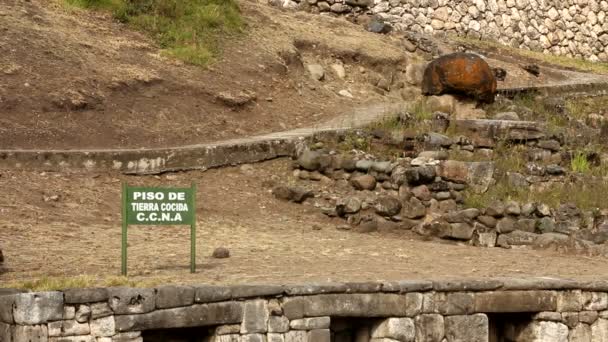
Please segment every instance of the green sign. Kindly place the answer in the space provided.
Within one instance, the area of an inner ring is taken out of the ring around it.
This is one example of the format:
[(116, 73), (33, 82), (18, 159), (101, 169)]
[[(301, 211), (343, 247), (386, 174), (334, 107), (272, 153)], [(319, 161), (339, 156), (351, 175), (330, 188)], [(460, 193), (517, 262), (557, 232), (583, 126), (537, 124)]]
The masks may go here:
[(127, 225), (190, 225), (191, 229), (191, 272), (195, 273), (196, 220), (195, 209), (196, 187), (193, 183), (191, 188), (165, 188), (143, 187), (131, 187), (123, 183), (123, 201), (122, 214), (123, 218), (122, 231), (122, 274), (127, 275)]

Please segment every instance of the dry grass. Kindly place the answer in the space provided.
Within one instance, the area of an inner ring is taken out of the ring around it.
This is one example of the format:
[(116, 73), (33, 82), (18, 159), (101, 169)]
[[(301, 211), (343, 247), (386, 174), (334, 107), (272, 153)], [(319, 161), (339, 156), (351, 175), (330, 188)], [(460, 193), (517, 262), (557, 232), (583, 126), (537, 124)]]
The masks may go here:
[(101, 278), (85, 275), (70, 277), (43, 277), (35, 280), (17, 281), (9, 283), (7, 287), (10, 288), (21, 289), (35, 291), (48, 291), (63, 290), (73, 288), (108, 287), (124, 286), (133, 287), (140, 287), (153, 286), (155, 282), (151, 281), (144, 282), (132, 280), (126, 277), (120, 276)]
[(519, 56), (558, 66), (565, 68), (591, 72), (602, 74), (608, 74), (608, 64), (606, 63), (593, 62), (581, 59), (544, 53), (543, 52), (520, 49), (504, 45), (495, 41), (489, 40), (480, 40), (453, 35), (449, 37), (455, 41), (465, 44), (469, 44), (482, 49), (493, 49), (505, 52), (512, 55)]

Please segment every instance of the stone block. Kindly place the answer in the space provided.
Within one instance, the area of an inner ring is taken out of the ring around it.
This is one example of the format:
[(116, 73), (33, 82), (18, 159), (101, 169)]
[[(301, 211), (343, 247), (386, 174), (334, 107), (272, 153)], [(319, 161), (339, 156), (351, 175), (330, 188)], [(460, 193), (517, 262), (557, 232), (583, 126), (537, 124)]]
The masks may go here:
[(13, 342), (45, 342), (49, 341), (48, 330), (47, 325), (17, 325), (13, 327)]
[(82, 336), (78, 336), (56, 337), (52, 337), (48, 339), (48, 342), (101, 342), (104, 340), (98, 340), (94, 337), (89, 335), (84, 335)]
[(222, 335), (235, 334), (239, 334), (240, 332), (240, 324), (234, 324), (230, 325), (224, 325), (220, 326), (215, 329), (215, 335)]
[(240, 342), (267, 342), (267, 338), (265, 335), (261, 334), (245, 334), (247, 335), (242, 335), (240, 339)]
[(285, 290), (283, 286), (275, 285), (238, 285), (230, 287), (231, 299), (242, 299), (264, 297), (277, 296), (283, 294)]
[(188, 286), (183, 286), (169, 285), (156, 288), (156, 308), (161, 309), (179, 307), (188, 306), (194, 304), (195, 288)]
[(407, 317), (412, 317), (422, 312), (423, 306), (423, 297), (422, 293), (413, 292), (405, 294), (405, 299), (407, 304), (405, 312)]
[(115, 335), (116, 331), (115, 324), (115, 320), (114, 316), (109, 316), (101, 318), (92, 320), (91, 319), (90, 326), (91, 335), (97, 337), (107, 337)]
[(285, 337), (285, 342), (308, 342), (308, 332), (304, 331), (289, 331), (284, 335)]
[(61, 321), (50, 322), (48, 325), (48, 335), (53, 337), (60, 336), (69, 336), (86, 335), (90, 333), (90, 328), (89, 323), (80, 323), (74, 320), (65, 320)]
[(14, 323), (13, 314), (13, 309), (15, 301), (15, 295), (5, 295), (0, 297), (0, 322), (10, 324)]
[(498, 289), (503, 286), (503, 282), (499, 280), (493, 279), (456, 279), (452, 280), (447, 280), (437, 281), (433, 282), (433, 288), (435, 291), (442, 292), (471, 291), (486, 291)]
[(595, 323), (591, 325), (591, 341), (594, 342), (604, 342), (608, 341), (608, 320), (600, 318)]
[(608, 309), (608, 293), (602, 292), (582, 292), (583, 302), (583, 309), (593, 311), (600, 311)]
[(581, 290), (574, 290), (572, 291), (562, 291), (557, 293), (557, 311), (561, 312), (572, 311), (577, 311), (581, 310), (583, 302), (583, 298)]
[(588, 342), (592, 341), (592, 336), (591, 327), (587, 324), (581, 323), (576, 326), (572, 329), (570, 331), (568, 337), (568, 341), (571, 342)]
[(444, 335), (444, 319), (442, 315), (436, 314), (424, 314), (422, 315), (416, 316), (415, 320), (416, 334), (416, 341), (435, 342), (442, 342)]
[(75, 319), (76, 308), (73, 306), (66, 306), (68, 305), (64, 306), (63, 319), (66, 320), (71, 320)]
[(3, 342), (13, 342), (12, 339), (12, 326), (7, 323), (0, 322), (0, 341)]
[(308, 332), (308, 342), (331, 342), (331, 333), (329, 329), (316, 329)]
[(241, 334), (266, 333), (267, 331), (269, 315), (268, 304), (266, 300), (257, 300), (253, 301), (249, 301), (244, 304), (244, 311), (243, 320), (241, 326)]
[(533, 317), (534, 320), (547, 321), (551, 321), (560, 322), (562, 321), (562, 317), (561, 313), (557, 312), (543, 312), (536, 313)]
[(195, 290), (195, 303), (211, 303), (223, 301), (230, 300), (232, 296), (230, 288), (226, 287), (205, 285), (206, 286), (197, 286)]
[(23, 293), (15, 295), (15, 299), (13, 313), (15, 323), (23, 325), (32, 325), (43, 324), (52, 321), (61, 320), (63, 316), (63, 294), (60, 292), (41, 292), (37, 293), (34, 292), (30, 293)]
[(233, 334), (229, 335), (226, 335), (216, 336), (211, 339), (212, 342), (240, 342), (242, 341), (239, 334)]
[[(91, 313), (90, 314), (90, 318), (93, 319), (109, 316), (114, 314), (110, 306), (107, 302), (103, 302), (101, 303), (95, 303), (91, 304), (90, 309)], [(85, 311), (86, 313), (86, 308)]]
[(289, 325), (291, 329), (296, 330), (306, 330), (325, 329), (329, 329), (330, 325), (330, 317), (319, 317), (307, 318), (292, 320)]
[(578, 324), (579, 322), (579, 313), (577, 312), (563, 312), (562, 315), (562, 323), (567, 324), (568, 328), (572, 328)]
[(277, 333), (268, 333), (267, 336), (267, 341), (270, 342), (285, 342), (285, 338), (283, 334)]
[(126, 315), (121, 315), (115, 316), (115, 324), (117, 332), (139, 331), (153, 329), (183, 328), (190, 327), (241, 323), (243, 316), (243, 304), (239, 302), (225, 302), (223, 303), (216, 303), (196, 305), (187, 307), (158, 310), (144, 314)]
[(499, 313), (516, 312), (527, 312), (556, 311), (557, 296), (555, 291), (540, 291), (509, 291), (481, 292), (475, 294), (475, 312), (486, 313), (501, 312)]
[(388, 338), (404, 342), (414, 342), (415, 338), (415, 327), (413, 319), (409, 318), (389, 318), (372, 326), (371, 335), (372, 338)]
[(290, 323), (288, 319), (284, 316), (270, 316), (268, 322), (268, 332), (275, 333), (283, 333), (289, 331)]
[(580, 312), (579, 313), (579, 321), (583, 323), (592, 324), (597, 320), (599, 316), (598, 312), (594, 311), (582, 311)]
[(474, 297), (472, 293), (466, 293), (456, 292), (454, 293), (448, 293), (445, 300), (444, 304), (439, 308), (439, 312), (445, 315), (458, 315), (473, 313), (475, 304)]
[(475, 314), (473, 315), (465, 315), (449, 316), (445, 318), (445, 334), (448, 342), (489, 342), (489, 324), (488, 317), (484, 314)]
[[(75, 317), (74, 317), (77, 322), (82, 323), (87, 322), (91, 317), (92, 312), (91, 311), (91, 307), (88, 305), (79, 305), (78, 308), (75, 313)], [(107, 306), (107, 303), (103, 303), (108, 307), (109, 310), (109, 306)]]
[[(137, 331), (138, 332), (129, 332), (121, 333), (117, 334), (112, 337), (112, 342), (143, 342), (143, 339), (141, 335), (141, 332)], [(237, 336), (237, 340), (234, 342), (238, 342), (238, 334)]]
[(98, 302), (106, 302), (109, 298), (108, 288), (81, 288), (79, 289), (68, 289), (64, 291), (64, 298), (66, 304), (84, 304)]
[(420, 281), (414, 280), (408, 281), (400, 281), (384, 282), (382, 285), (382, 292), (397, 292), (402, 293), (431, 290), (433, 288), (433, 284), (431, 281), (421, 280)]
[(291, 320), (306, 317), (332, 316), (333, 317), (376, 317), (405, 316), (407, 307), (406, 297), (401, 295), (391, 294), (373, 293), (375, 294), (330, 294), (291, 298), (286, 298), (283, 303), (283, 308), (285, 316)]
[(316, 283), (306, 284), (300, 285), (290, 286), (285, 289), (285, 293), (291, 296), (302, 295), (313, 295), (317, 294), (338, 293), (345, 293), (347, 290), (347, 286), (343, 283), (338, 283), (328, 282), (326, 283)]
[(537, 321), (533, 321), (520, 331), (517, 337), (517, 341), (526, 341), (549, 342), (568, 342), (568, 337), (569, 331), (567, 326), (561, 323), (555, 322)]
[(137, 314), (146, 313), (155, 310), (155, 290), (151, 288), (137, 288), (115, 287), (108, 289), (109, 297), (109, 303), (110, 307), (114, 313), (119, 315), (130, 314)]

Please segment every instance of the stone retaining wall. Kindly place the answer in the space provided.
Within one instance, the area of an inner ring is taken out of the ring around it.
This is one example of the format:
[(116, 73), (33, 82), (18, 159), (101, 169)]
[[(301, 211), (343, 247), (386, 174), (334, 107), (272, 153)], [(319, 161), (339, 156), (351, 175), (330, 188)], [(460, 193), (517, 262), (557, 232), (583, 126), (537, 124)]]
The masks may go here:
[(546, 0), (460, 0), (456, 1), (438, 0), (275, 0), (275, 2), (290, 8), (301, 8), (315, 12), (330, 13), (341, 15), (377, 14), (392, 24), (396, 29), (404, 31), (425, 32), (431, 34), (448, 33), (493, 39), (507, 45), (561, 55), (588, 59), (594, 61), (608, 61), (608, 21), (606, 17), (608, 10), (608, 2), (603, 0), (566, 0), (562, 1)]
[(402, 341), (469, 341), (496, 341), (506, 338), (511, 341), (606, 341), (608, 337), (608, 281), (580, 282), (548, 278), (433, 281), (408, 281), (353, 283), (331, 283), (285, 286), (166, 286), (154, 288), (115, 288), (73, 289), (62, 291), (16, 293), (0, 295), (0, 342), (40, 341), (67, 341), (123, 342), (171, 340), (182, 341), (176, 337), (181, 329), (190, 328), (188, 337), (199, 336), (201, 341), (251, 342), (255, 341), (280, 342), (372, 341), (379, 342)]

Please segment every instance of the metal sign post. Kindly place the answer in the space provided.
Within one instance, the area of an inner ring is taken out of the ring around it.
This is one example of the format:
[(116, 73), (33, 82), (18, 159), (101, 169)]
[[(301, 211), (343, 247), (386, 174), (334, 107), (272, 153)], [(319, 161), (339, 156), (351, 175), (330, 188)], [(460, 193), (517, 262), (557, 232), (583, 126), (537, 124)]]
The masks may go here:
[(191, 273), (195, 273), (196, 269), (196, 186), (193, 181), (191, 188), (165, 188), (143, 187), (130, 187), (124, 182), (122, 188), (122, 236), (121, 259), (121, 272), (123, 276), (127, 276), (127, 247), (128, 225), (190, 225), (191, 231), (191, 263), (190, 267)]

